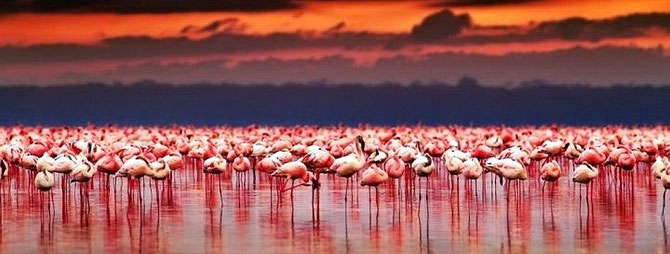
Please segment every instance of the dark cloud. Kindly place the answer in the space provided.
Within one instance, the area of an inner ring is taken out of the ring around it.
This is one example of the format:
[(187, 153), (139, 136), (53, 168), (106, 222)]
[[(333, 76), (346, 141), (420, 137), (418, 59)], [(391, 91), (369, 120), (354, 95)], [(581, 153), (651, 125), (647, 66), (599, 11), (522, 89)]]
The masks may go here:
[[(397, 38), (397, 35), (376, 34), (363, 32), (341, 32), (315, 36), (311, 33), (276, 33), (265, 35), (249, 35), (230, 33), (218, 33), (205, 39), (197, 40), (191, 40), (185, 37), (155, 38), (140, 36), (117, 37), (104, 40), (98, 45), (57, 44), (37, 45), (25, 47), (17, 46), (8, 46), (0, 47), (0, 65), (21, 63), (40, 62), (75, 61), (84, 60), (141, 58), (221, 53), (250, 52), (254, 51), (321, 47), (338, 47), (350, 49), (363, 47), (384, 45), (390, 41)], [(201, 28), (194, 27), (185, 29), (188, 31), (196, 31)]]
[[(437, 32), (426, 29), (425, 36), (430, 38), (431, 42), (452, 45), (521, 42), (529, 42), (556, 39), (579, 41), (597, 41), (609, 38), (629, 38), (647, 35), (653, 29), (658, 29), (670, 34), (670, 13), (634, 13), (632, 14), (603, 19), (588, 19), (580, 17), (574, 17), (551, 21), (545, 21), (528, 26), (506, 27), (497, 27), (507, 31), (506, 33), (491, 35), (446, 36), (438, 37)], [(495, 29), (496, 27), (469, 26), (468, 28), (474, 30)], [(447, 25), (434, 25), (434, 30), (438, 31)], [(446, 20), (449, 14), (443, 14)], [(414, 29), (411, 35), (416, 35)], [(434, 37), (429, 37), (432, 33)], [(402, 43), (412, 43), (406, 41)]]
[(291, 0), (4, 0), (0, 9), (0, 13), (31, 12), (46, 13), (73, 12), (98, 12), (121, 13), (163, 13), (186, 12), (221, 11), (263, 11), (292, 8), (299, 7)]
[(611, 47), (605, 47), (593, 49), (577, 47), (570, 49), (539, 53), (513, 53), (499, 56), (459, 53), (441, 53), (431, 54), (418, 60), (411, 57), (401, 56), (381, 59), (375, 65), (368, 67), (357, 67), (353, 60), (339, 56), (320, 58), (288, 60), (273, 59), (245, 61), (232, 68), (223, 68), (224, 62), (210, 61), (193, 64), (178, 63), (163, 65), (154, 62), (138, 66), (128, 66), (104, 74), (110, 78), (127, 77), (131, 76), (136, 80), (147, 78), (182, 83), (189, 83), (197, 80), (215, 82), (254, 83), (273, 83), (326, 81), (334, 83), (351, 82), (376, 83), (389, 81), (407, 84), (416, 81), (428, 82), (439, 81), (452, 83), (464, 76), (474, 77), (486, 84), (496, 85), (517, 84), (531, 80), (545, 80), (558, 83), (571, 83), (590, 84), (598, 86), (620, 83), (633, 83), (666, 84), (670, 77), (670, 57), (664, 55), (663, 50)]
[(464, 14), (456, 15), (449, 10), (443, 10), (439, 12), (431, 14), (423, 19), (420, 24), (414, 26), (411, 31), (411, 35), (415, 38), (421, 40), (433, 40), (445, 38), (454, 35), (458, 34), (465, 28), (470, 27), (472, 24), (469, 14)]
[(181, 29), (181, 34), (198, 33), (239, 33), (243, 32), (246, 28), (246, 24), (242, 23), (236, 18), (225, 18), (227, 19), (217, 20), (212, 22), (204, 26), (200, 27), (189, 25)]
[[(186, 36), (193, 33), (210, 35), (204, 39), (192, 40), (185, 36), (162, 38), (140, 37), (119, 37), (106, 39), (97, 45), (53, 44), (26, 46), (0, 46), (0, 65), (8, 65), (22, 63), (36, 63), (110, 59), (131, 59), (136, 58), (233, 53), (289, 49), (322, 48), (326, 47), (363, 50), (373, 47), (379, 47), (389, 50), (395, 50), (424, 44), (452, 46), (469, 45), (482, 45), (494, 43), (523, 43), (559, 39), (580, 41), (637, 36), (652, 28), (659, 28), (670, 32), (670, 13), (635, 14), (600, 20), (589, 20), (578, 18), (573, 18), (556, 21), (543, 22), (531, 27), (504, 28), (514, 32), (494, 35), (473, 35), (459, 34), (454, 37), (454, 31), (468, 23), (466, 14), (456, 16), (446, 10), (428, 17), (410, 33), (390, 34), (344, 31), (345, 23), (339, 23), (324, 31), (303, 31), (257, 35), (240, 33), (245, 25), (234, 19), (217, 20), (203, 26), (188, 26), (181, 30)], [(469, 25), (469, 29), (487, 29)], [(461, 22), (460, 27), (453, 24)]]
[(603, 86), (615, 84), (666, 84), (670, 77), (670, 57), (666, 56), (662, 49), (648, 49), (613, 47), (604, 47), (593, 49), (577, 47), (569, 49), (546, 52), (522, 53), (512, 53), (498, 56), (478, 54), (456, 53), (438, 53), (426, 55), (418, 59), (410, 56), (399, 56), (381, 59), (371, 66), (359, 67), (353, 60), (346, 57), (337, 55), (321, 58), (283, 60), (274, 58), (243, 61), (232, 67), (227, 67), (228, 60), (223, 58), (198, 62), (176, 62), (164, 63), (157, 61), (149, 61), (137, 64), (126, 64), (109, 70), (92, 72), (64, 66), (62, 74), (57, 76), (37, 75), (30, 76), (15, 74), (10, 70), (0, 68), (0, 80), (13, 83), (34, 83), (38, 84), (61, 83), (78, 83), (90, 81), (111, 82), (119, 81), (128, 83), (140, 80), (151, 80), (179, 84), (191, 84), (197, 82), (219, 83), (224, 82), (244, 84), (253, 83), (273, 83), (278, 84), (290, 82), (308, 83), (313, 81), (335, 83), (348, 83), (352, 82), (369, 83), (395, 82), (407, 84), (417, 81), (426, 82), (442, 82), (453, 83), (463, 76), (475, 77), (484, 84), (495, 85), (518, 85), (530, 80), (543, 80), (554, 83), (575, 84), (590, 84), (594, 86)]
[(533, 36), (554, 37), (571, 40), (598, 40), (610, 37), (630, 37), (642, 35), (652, 28), (658, 28), (670, 33), (670, 13), (637, 13), (629, 15), (621, 16), (608, 19), (590, 20), (579, 17), (568, 18), (556, 21), (548, 21), (542, 22), (533, 28), (529, 35)]
[[(531, 2), (542, 1), (543, 0), (423, 0), (427, 2), (429, 6), (440, 7), (465, 6), (487, 6), (498, 5), (515, 4)], [(359, 2), (362, 0), (308, 0), (306, 1), (323, 2), (347, 2), (345, 1), (354, 2)], [(416, 2), (422, 0), (369, 0), (367, 1), (390, 2)]]
[(438, 6), (485, 6), (494, 5), (515, 4), (540, 1), (538, 0), (446, 0), (448, 1), (439, 2), (431, 5)]
[(342, 30), (346, 25), (346, 23), (344, 22), (340, 22), (322, 32), (325, 34), (329, 34), (338, 33), (342, 31)]

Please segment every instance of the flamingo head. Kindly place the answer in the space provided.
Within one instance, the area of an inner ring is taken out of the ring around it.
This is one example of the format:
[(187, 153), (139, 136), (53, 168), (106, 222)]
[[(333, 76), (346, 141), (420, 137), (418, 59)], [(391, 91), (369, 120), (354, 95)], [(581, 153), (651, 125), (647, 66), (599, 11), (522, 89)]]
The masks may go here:
[(312, 189), (316, 189), (320, 187), (320, 183), (313, 173), (311, 172), (306, 172), (308, 173), (304, 175), (302, 180), (306, 183), (308, 182), (311, 184), (312, 188)]
[(424, 153), (424, 155), (427, 159), (427, 160), (424, 165), (425, 167), (426, 165), (426, 167), (431, 165), (433, 163), (432, 160), (432, 156), (430, 154), (426, 153)]
[(362, 152), (363, 151), (365, 150), (365, 142), (362, 136), (358, 135), (356, 138), (357, 142), (360, 144)]

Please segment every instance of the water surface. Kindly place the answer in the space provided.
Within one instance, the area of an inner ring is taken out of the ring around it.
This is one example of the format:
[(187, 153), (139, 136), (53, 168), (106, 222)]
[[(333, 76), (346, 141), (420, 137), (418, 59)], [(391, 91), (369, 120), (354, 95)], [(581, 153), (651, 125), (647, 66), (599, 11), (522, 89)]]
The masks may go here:
[(640, 164), (634, 173), (604, 168), (589, 190), (588, 201), (585, 186), (572, 184), (569, 180), (570, 166), (564, 163), (564, 174), (557, 184), (549, 183), (543, 189), (534, 165), (529, 168), (531, 177), (528, 181), (501, 186), (497, 178), (488, 175), (476, 184), (452, 177), (442, 171), (430, 177), (428, 189), (424, 180), (419, 184), (411, 173), (397, 182), (380, 185), (378, 207), (374, 190), (359, 186), (354, 176), (355, 188), (345, 205), (345, 180), (334, 176), (321, 176), (322, 185), (314, 199), (310, 187), (295, 188), (293, 202), (289, 192), (284, 192), (278, 203), (276, 193), (272, 194), (267, 174), (260, 174), (254, 186), (251, 174), (241, 175), (204, 176), (200, 170), (191, 167), (175, 171), (171, 181), (157, 184), (149, 179), (132, 182), (130, 195), (128, 191), (128, 180), (99, 174), (88, 187), (88, 200), (78, 184), (68, 184), (64, 197), (59, 174), (51, 203), (48, 193), (39, 194), (32, 185), (32, 176), (24, 169), (11, 169), (9, 178), (2, 183), (0, 252), (7, 253), (295, 253), (323, 252), (408, 253), (478, 252), (533, 253), (595, 252), (606, 253), (665, 253), (668, 249), (667, 222), (661, 216), (663, 187), (651, 175), (647, 166)]

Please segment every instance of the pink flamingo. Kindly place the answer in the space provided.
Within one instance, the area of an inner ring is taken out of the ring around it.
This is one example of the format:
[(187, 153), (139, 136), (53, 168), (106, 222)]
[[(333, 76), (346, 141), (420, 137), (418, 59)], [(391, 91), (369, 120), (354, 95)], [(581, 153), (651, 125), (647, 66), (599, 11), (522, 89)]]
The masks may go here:
[[(378, 186), (383, 183), (387, 181), (389, 177), (386, 171), (385, 171), (380, 168), (375, 164), (373, 164), (364, 171), (363, 170), (362, 178), (360, 182), (360, 186), (368, 186), (369, 194), (371, 187), (375, 187), (377, 209), (379, 207), (379, 201)], [(369, 195), (369, 205), (371, 202), (371, 195)]]
[(542, 187), (542, 192), (544, 191), (544, 187), (547, 181), (548, 182), (556, 182), (559, 178), (561, 169), (558, 163), (554, 160), (552, 160), (552, 161), (543, 165), (541, 169), (541, 174), (540, 178), (544, 181)]

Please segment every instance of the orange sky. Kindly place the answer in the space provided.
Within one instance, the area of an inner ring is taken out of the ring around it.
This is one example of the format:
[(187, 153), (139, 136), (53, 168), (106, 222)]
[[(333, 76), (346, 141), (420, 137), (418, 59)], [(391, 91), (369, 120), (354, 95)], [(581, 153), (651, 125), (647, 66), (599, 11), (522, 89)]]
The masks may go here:
[[(319, 2), (305, 4), (300, 9), (255, 13), (224, 12), (214, 13), (156, 14), (128, 15), (104, 14), (17, 14), (0, 16), (0, 45), (27, 45), (43, 43), (94, 43), (104, 38), (128, 35), (146, 35), (154, 37), (176, 36), (184, 26), (191, 25), (201, 26), (220, 19), (235, 17), (247, 25), (246, 33), (268, 33), (276, 31), (289, 32), (299, 30), (324, 30), (340, 22), (346, 22), (345, 30), (381, 32), (407, 32), (424, 17), (440, 8), (429, 7), (423, 2)], [(589, 18), (604, 18), (636, 12), (670, 11), (670, 1), (660, 0), (631, 1), (625, 0), (549, 0), (528, 3), (497, 6), (451, 8), (457, 13), (469, 13), (477, 25), (519, 25), (531, 22), (578, 16)]]

